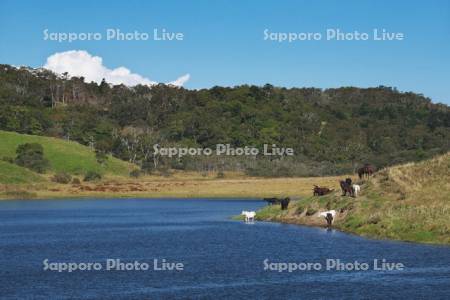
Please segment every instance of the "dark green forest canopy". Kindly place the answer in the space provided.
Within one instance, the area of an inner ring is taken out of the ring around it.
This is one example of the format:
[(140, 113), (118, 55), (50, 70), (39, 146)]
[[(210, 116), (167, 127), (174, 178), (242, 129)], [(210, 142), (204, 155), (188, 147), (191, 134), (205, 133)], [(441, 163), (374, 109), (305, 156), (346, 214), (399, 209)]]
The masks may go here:
[[(443, 104), (435, 104), (421, 94), (400, 92), (390, 87), (361, 88), (347, 87), (332, 89), (302, 88), (283, 88), (270, 85), (258, 86), (214, 87), (209, 89), (191, 90), (163, 85), (126, 87), (122, 85), (112, 86), (106, 83), (85, 83), (83, 78), (58, 76), (44, 69), (17, 68), (0, 64), (0, 129), (30, 134), (51, 136), (73, 140), (95, 147), (98, 151), (109, 152), (118, 157), (142, 165), (165, 165), (174, 168), (205, 170), (215, 169), (239, 169), (254, 175), (280, 176), (336, 174), (353, 171), (358, 165), (368, 162), (380, 167), (403, 162), (423, 159), (450, 150), (450, 108)], [(156, 143), (167, 146), (215, 147), (215, 143), (230, 144), (235, 147), (250, 146), (262, 148), (262, 144), (276, 144), (282, 147), (293, 147), (296, 156), (288, 158), (198, 158), (187, 157), (175, 160), (159, 160), (157, 164), (153, 155), (153, 147)]]

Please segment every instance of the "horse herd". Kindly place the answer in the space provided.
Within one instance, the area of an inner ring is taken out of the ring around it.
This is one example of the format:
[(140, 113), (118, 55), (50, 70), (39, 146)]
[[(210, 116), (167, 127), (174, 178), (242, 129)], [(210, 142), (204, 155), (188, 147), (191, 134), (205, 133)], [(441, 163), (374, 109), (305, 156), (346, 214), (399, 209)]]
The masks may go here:
[[(361, 189), (360, 185), (352, 183), (352, 178), (347, 178), (344, 180), (339, 181), (342, 192), (342, 196), (346, 196), (347, 194), (352, 197), (357, 197)], [(375, 171), (375, 167), (369, 164), (365, 164), (365, 165), (357, 170), (358, 175), (360, 179), (369, 178)], [(330, 189), (326, 187), (321, 187), (314, 184), (313, 192), (313, 196), (323, 196), (330, 193), (334, 191), (334, 189)]]
[[(353, 183), (351, 178), (347, 178), (344, 180), (340, 180), (339, 184), (342, 191), (342, 196), (346, 196), (357, 197), (361, 189), (360, 185)], [(268, 205), (272, 205), (281, 204), (281, 210), (287, 210), (290, 200), (289, 196), (285, 198), (264, 198)], [(375, 167), (369, 164), (365, 164), (365, 165), (357, 170), (358, 175), (360, 179), (369, 178), (375, 171)], [(334, 189), (330, 189), (327, 187), (321, 187), (314, 184), (313, 192), (313, 196), (323, 196), (330, 193), (334, 191)], [(319, 213), (319, 217), (324, 217), (327, 222), (328, 227), (330, 227), (336, 214), (335, 210)], [(252, 222), (255, 217), (255, 212), (251, 211), (242, 211), (242, 215), (245, 215), (245, 222)]]
[(341, 180), (340, 182), (340, 186), (342, 191), (342, 195), (346, 197), (347, 193), (352, 197), (356, 197), (360, 190), (360, 186), (356, 184), (352, 184), (352, 182), (351, 178), (347, 178), (345, 181)]
[(373, 165), (367, 164), (365, 164), (365, 165), (357, 170), (357, 171), (359, 178), (359, 179), (368, 178), (376, 171), (376, 169)]

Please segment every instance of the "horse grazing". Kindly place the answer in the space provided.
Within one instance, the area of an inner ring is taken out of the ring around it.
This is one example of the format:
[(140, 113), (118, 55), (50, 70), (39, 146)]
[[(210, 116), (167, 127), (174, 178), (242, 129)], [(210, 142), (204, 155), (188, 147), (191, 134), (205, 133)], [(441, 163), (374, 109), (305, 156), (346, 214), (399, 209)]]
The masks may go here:
[(290, 200), (290, 199), (291, 198), (287, 197), (281, 200), (281, 210), (286, 210), (288, 207)]
[(354, 184), (352, 185), (352, 189), (354, 197), (357, 197), (358, 193), (359, 193), (361, 188), (360, 189), (360, 185)]
[(241, 215), (244, 215), (245, 217), (245, 221), (246, 223), (251, 222), (253, 222), (256, 214), (255, 211), (242, 211)]
[(331, 211), (326, 211), (319, 214), (319, 217), (324, 217), (327, 222), (327, 227), (331, 227), (332, 224), (335, 216), (336, 215), (336, 211), (334, 210), (329, 210)]
[(366, 177), (369, 178), (375, 171), (376, 170), (375, 167), (369, 164), (365, 164), (364, 166), (358, 169), (358, 175), (360, 179), (362, 179)]
[(316, 185), (314, 185), (313, 192), (313, 196), (322, 196), (328, 194), (334, 190), (326, 187), (320, 187)]
[(351, 196), (353, 196), (353, 191), (351, 183), (351, 179), (349, 184), (348, 180), (344, 181), (342, 180), (340, 181), (340, 185), (342, 192), (342, 196), (346, 196), (347, 194), (347, 193)]

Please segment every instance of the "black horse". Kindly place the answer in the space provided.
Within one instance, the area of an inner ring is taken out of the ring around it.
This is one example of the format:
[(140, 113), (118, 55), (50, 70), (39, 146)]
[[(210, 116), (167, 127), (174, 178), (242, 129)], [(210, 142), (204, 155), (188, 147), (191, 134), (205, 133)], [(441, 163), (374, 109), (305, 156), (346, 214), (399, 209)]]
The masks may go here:
[(280, 204), (282, 199), (276, 198), (264, 198), (263, 200), (267, 202), (269, 206), (270, 205)]
[(286, 210), (289, 204), (291, 198), (287, 197), (283, 199), (281, 198), (264, 198), (263, 200), (267, 202), (269, 204), (267, 205), (272, 205), (281, 204), (281, 208), (282, 210)]
[(327, 213), (326, 217), (325, 218), (327, 222), (327, 227), (330, 228), (331, 228), (333, 220), (333, 215), (331, 213)]
[(290, 200), (290, 199), (291, 198), (287, 197), (281, 200), (281, 210), (286, 210), (288, 207)]
[(347, 194), (347, 192), (350, 196), (354, 196), (354, 194), (352, 186), (352, 182), (350, 178), (348, 178), (344, 181), (342, 180), (340, 181), (340, 185), (342, 192), (342, 196), (346, 196)]

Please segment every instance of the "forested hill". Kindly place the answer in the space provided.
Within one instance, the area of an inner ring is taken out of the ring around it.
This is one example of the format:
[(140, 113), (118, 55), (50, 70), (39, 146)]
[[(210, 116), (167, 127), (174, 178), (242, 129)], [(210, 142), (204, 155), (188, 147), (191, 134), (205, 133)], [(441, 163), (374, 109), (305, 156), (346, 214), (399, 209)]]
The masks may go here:
[[(139, 164), (149, 171), (153, 168), (178, 168), (202, 170), (239, 169), (251, 174), (264, 176), (319, 175), (349, 172), (362, 163), (371, 163), (378, 167), (426, 158), (450, 150), (450, 108), (442, 104), (434, 104), (427, 98), (419, 94), (398, 92), (395, 88), (381, 87), (363, 89), (351, 87), (333, 89), (297, 88), (286, 89), (270, 85), (258, 86), (217, 87), (199, 90), (190, 90), (162, 85), (127, 87), (106, 84), (85, 83), (83, 78), (58, 76), (44, 69), (17, 68), (0, 64), (0, 129), (22, 133), (58, 137), (77, 141), (82, 144), (94, 146), (98, 151), (110, 152), (117, 157)], [(173, 159), (163, 159), (153, 156), (153, 147), (156, 143), (166, 146), (214, 147), (218, 143), (236, 146), (252, 146), (261, 148), (263, 144), (276, 144), (283, 147), (293, 147), (296, 156), (279, 159), (262, 157), (254, 159), (239, 157), (208, 157)]]

